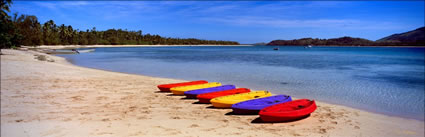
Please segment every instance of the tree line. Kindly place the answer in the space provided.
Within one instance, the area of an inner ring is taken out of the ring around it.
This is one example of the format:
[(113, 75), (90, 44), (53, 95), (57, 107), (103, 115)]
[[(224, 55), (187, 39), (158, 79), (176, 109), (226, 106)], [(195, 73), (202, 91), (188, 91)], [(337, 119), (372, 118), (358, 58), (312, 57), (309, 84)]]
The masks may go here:
[(327, 39), (322, 39), (314, 38), (316, 39), (310, 38), (306, 38), (290, 40), (276, 40), (272, 41), (266, 45), (292, 45), (297, 46), (316, 45), (331, 45), (350, 46), (359, 46), (357, 45), (365, 46), (369, 46), (374, 44), (374, 42), (369, 40), (360, 38), (342, 37), (343, 38)]
[(75, 29), (70, 25), (56, 25), (54, 21), (50, 20), (41, 25), (36, 16), (30, 15), (19, 15), (16, 13), (11, 16), (8, 15), (11, 0), (1, 0), (1, 15), (0, 38), (1, 48), (8, 48), (23, 45), (29, 46), (46, 45), (156, 45), (160, 44), (169, 45), (195, 45), (200, 44), (223, 45), (239, 45), (239, 42), (229, 41), (203, 40), (192, 38), (184, 38), (186, 39), (164, 37), (156, 35), (147, 34), (143, 35), (141, 30), (137, 31), (133, 31), (118, 29), (109, 29), (105, 31), (99, 31), (94, 27), (91, 29), (84, 30)]

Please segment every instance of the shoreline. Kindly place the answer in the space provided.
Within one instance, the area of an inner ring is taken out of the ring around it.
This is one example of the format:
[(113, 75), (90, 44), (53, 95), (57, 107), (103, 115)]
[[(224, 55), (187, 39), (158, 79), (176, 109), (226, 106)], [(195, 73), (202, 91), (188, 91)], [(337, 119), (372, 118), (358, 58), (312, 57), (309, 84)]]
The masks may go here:
[[(65, 49), (84, 48), (91, 48), (110, 47), (118, 47), (116, 48), (123, 47), (165, 47), (192, 46), (198, 47), (215, 46), (227, 47), (238, 46), (256, 46), (275, 47), (304, 47), (306, 46), (286, 45), (256, 45), (246, 44), (243, 44), (239, 45), (49, 45), (29, 46), (23, 46), (20, 48), (29, 49)], [(425, 46), (339, 46), (335, 45), (331, 46), (324, 45), (320, 46), (321, 45), (311, 46), (313, 47), (380, 47), (384, 48), (388, 47), (403, 48), (425, 48)]]
[(164, 47), (181, 46), (197, 46), (201, 47), (206, 46), (221, 46), (225, 47), (238, 46), (255, 46), (253, 45), (40, 45), (38, 46), (33, 46), (35, 47), (29, 46), (22, 46), (25, 48), (32, 48), (57, 49), (77, 48), (90, 48), (107, 47)]
[[(425, 48), (425, 46), (346, 46), (330, 45), (314, 45), (311, 47), (399, 47), (414, 48)], [(297, 47), (297, 45), (258, 45), (261, 46), (266, 46), (283, 47), (287, 46), (289, 47), (293, 46)], [(305, 47), (308, 45), (303, 46), (299, 45), (299, 47)]]
[[(181, 80), (122, 73), (81, 67), (71, 64), (64, 58), (31, 51), (2, 50), (1, 61), (2, 80), (1, 121), (2, 136), (20, 136), (29, 133), (36, 136), (52, 135), (79, 136), (125, 136), (138, 135), (153, 136), (194, 136), (208, 134), (218, 136), (228, 135), (233, 136), (265, 136), (385, 136), (424, 136), (424, 121), (380, 114), (339, 105), (317, 102), (318, 108), (309, 118), (294, 122), (269, 124), (263, 123), (255, 123), (256, 116), (249, 116), (227, 115), (231, 110), (225, 109), (207, 109), (209, 105), (193, 104), (194, 100), (185, 100), (180, 96), (172, 96), (162, 93), (158, 93), (155, 85), (183, 81)], [(41, 61), (34, 59), (34, 54), (43, 55), (55, 62)], [(89, 129), (81, 129), (77, 123), (81, 123)], [(18, 132), (20, 126), (25, 129), (26, 133)], [(126, 133), (127, 128), (138, 132)], [(46, 126), (30, 129), (39, 124)], [(80, 130), (83, 134), (76, 133), (72, 130)], [(111, 124), (122, 126), (111, 128)], [(145, 131), (139, 128), (149, 128)], [(40, 110), (30, 109), (34, 107)], [(107, 111), (111, 109), (116, 111)], [(119, 115), (124, 117), (115, 117)]]

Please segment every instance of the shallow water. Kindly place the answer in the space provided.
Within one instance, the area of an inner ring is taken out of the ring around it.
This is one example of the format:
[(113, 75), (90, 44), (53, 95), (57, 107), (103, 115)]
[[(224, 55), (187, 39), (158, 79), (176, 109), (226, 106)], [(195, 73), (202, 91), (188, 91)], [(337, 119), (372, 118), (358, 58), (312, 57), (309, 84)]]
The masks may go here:
[(424, 48), (365, 47), (315, 47), (311, 48), (297, 47), (280, 47), (279, 51), (274, 51), (272, 47), (263, 46), (241, 47), (188, 47), (133, 47), (111, 48), (96, 48), (95, 52), (76, 55), (60, 55), (66, 58), (74, 64), (81, 66), (120, 72), (189, 80), (204, 79), (210, 81), (215, 81), (258, 90), (268, 90), (276, 94), (285, 94), (300, 98), (308, 98), (330, 103), (345, 105), (370, 111), (420, 120), (424, 120), (424, 68)]

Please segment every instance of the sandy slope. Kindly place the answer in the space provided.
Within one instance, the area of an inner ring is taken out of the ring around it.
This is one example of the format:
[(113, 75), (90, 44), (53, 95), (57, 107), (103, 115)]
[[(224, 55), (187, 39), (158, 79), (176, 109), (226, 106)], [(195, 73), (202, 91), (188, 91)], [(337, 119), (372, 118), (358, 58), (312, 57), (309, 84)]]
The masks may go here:
[(258, 122), (258, 116), (245, 116), (231, 115), (229, 109), (214, 109), (205, 104), (194, 104), (195, 100), (187, 100), (180, 96), (172, 96), (167, 93), (158, 93), (155, 85), (182, 81), (177, 80), (125, 74), (78, 67), (68, 63), (62, 58), (45, 55), (55, 62), (40, 61), (34, 58), (34, 54), (46, 55), (29, 51), (2, 50), (1, 61), (1, 137), (47, 136), (69, 136), (73, 137), (82, 136), (212, 136), (376, 136), (424, 136), (424, 122), (370, 113), (346, 107), (318, 102), (318, 109), (308, 118), (296, 122), (271, 124)]

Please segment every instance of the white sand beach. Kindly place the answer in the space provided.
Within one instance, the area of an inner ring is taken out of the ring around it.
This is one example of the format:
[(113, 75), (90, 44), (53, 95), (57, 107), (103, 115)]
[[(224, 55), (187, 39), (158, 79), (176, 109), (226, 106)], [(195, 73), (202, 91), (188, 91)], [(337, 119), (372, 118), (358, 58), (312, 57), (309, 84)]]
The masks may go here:
[(419, 137), (424, 136), (424, 121), (388, 116), (364, 111), (343, 106), (317, 102), (318, 108), (310, 117), (297, 121), (285, 123), (260, 123), (257, 115), (242, 116), (238, 115), (229, 115), (230, 109), (219, 109), (209, 108), (210, 104), (194, 104), (197, 100), (182, 99), (182, 96), (172, 96), (168, 93), (160, 93), (155, 85), (179, 82), (184, 80), (169, 79), (119, 73), (80, 67), (71, 64), (62, 58), (32, 51), (25, 51), (2, 49), (1, 62), (1, 137), (10, 137), (67, 136), (72, 137), (97, 136), (111, 137), (128, 136), (242, 136), (246, 137), (253, 136), (265, 137), (300, 136), (324, 136), (338, 137), (343, 136), (402, 137)]

